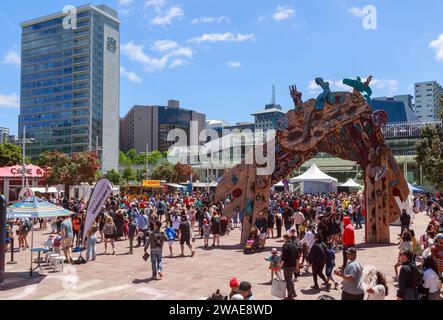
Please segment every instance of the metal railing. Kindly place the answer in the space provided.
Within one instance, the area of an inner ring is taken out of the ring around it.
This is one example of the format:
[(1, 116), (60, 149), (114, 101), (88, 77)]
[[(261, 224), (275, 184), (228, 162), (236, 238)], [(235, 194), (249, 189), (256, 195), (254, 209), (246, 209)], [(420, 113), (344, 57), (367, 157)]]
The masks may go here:
[(405, 122), (389, 123), (383, 130), (384, 135), (386, 139), (409, 138), (419, 138), (423, 129), (430, 125), (441, 125), (443, 121), (437, 120), (422, 122)]

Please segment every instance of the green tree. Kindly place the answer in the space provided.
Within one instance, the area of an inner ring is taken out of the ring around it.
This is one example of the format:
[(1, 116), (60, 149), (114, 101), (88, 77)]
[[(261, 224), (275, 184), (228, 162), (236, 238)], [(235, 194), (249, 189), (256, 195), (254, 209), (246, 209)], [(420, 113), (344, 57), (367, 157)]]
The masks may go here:
[(130, 166), (126, 167), (123, 173), (123, 178), (128, 184), (131, 181), (135, 181), (137, 177), (136, 178), (136, 173), (132, 167), (133, 166)]
[(141, 182), (147, 178), (147, 173), (146, 169), (141, 169), (143, 170), (137, 170), (136, 176), (136, 180), (140, 182)]
[(168, 162), (164, 162), (156, 167), (152, 173), (151, 175), (151, 179), (158, 180), (164, 180), (168, 182), (174, 182), (175, 171), (174, 170), (174, 166)]
[(3, 144), (0, 144), (0, 167), (17, 165), (22, 163), (22, 148), (19, 146), (12, 144), (7, 143)]
[(422, 166), (424, 176), (436, 189), (443, 189), (443, 134), (441, 125), (435, 125), (433, 126), (428, 126), (422, 130), (421, 137), (416, 143), (417, 155), (416, 159), (417, 165)]
[(110, 181), (115, 185), (119, 185), (122, 179), (119, 173), (119, 172), (114, 169), (112, 170), (107, 172), (106, 176), (109, 180)]
[(137, 164), (138, 157), (138, 153), (137, 153), (136, 149), (130, 149), (126, 154), (126, 156), (132, 165), (133, 164)]
[(120, 151), (119, 154), (119, 163), (122, 165), (132, 165), (132, 163), (130, 159), (129, 160), (127, 156), (124, 152)]
[(442, 95), (441, 93), (439, 101), (440, 99), (440, 101), (439, 105), (436, 110), (436, 112), (440, 119), (443, 120), (443, 93)]
[(45, 174), (44, 179), (46, 184), (49, 185), (64, 184), (65, 188), (65, 194), (69, 194), (69, 187), (81, 183), (89, 183), (91, 184), (96, 181), (99, 173), (100, 164), (96, 153), (92, 152), (81, 153), (77, 153), (70, 156), (66, 154), (55, 151), (56, 152), (46, 152), (41, 155), (38, 161), (41, 166), (45, 168)]

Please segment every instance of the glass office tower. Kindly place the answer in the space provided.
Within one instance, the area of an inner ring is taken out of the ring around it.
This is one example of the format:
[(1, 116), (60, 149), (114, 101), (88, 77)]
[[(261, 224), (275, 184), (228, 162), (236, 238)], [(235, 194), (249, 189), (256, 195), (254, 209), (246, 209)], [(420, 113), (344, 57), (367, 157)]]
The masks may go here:
[(106, 6), (85, 5), (76, 9), (76, 21), (71, 20), (67, 21), (67, 14), (61, 12), (22, 23), (21, 68), (21, 101), (19, 121), (20, 138), (26, 126), (26, 137), (35, 139), (34, 143), (27, 146), (27, 156), (36, 157), (48, 150), (56, 150), (66, 153), (71, 153), (95, 150), (99, 153), (102, 163), (102, 170), (106, 171), (118, 168), (119, 135), (120, 37), (119, 29), (120, 23), (117, 12)]

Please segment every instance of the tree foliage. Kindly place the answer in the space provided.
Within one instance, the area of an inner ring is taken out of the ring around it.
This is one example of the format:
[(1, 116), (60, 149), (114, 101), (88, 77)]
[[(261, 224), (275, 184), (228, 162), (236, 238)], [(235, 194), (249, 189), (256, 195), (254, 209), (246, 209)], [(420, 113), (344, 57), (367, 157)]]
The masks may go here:
[(0, 167), (8, 166), (12, 166), (23, 163), (22, 162), (22, 149), (20, 146), (13, 144), (6, 143), (4, 144), (0, 144)]
[(193, 178), (193, 181), (196, 181), (198, 176), (194, 169), (189, 165), (185, 164), (177, 163), (174, 168), (174, 182), (185, 182), (189, 180), (190, 180), (191, 174)]
[(119, 185), (122, 181), (122, 177), (120, 176), (119, 172), (113, 169), (113, 170), (107, 172), (106, 176), (109, 180), (110, 181), (115, 185)]
[(152, 173), (151, 175), (151, 179), (158, 180), (164, 180), (168, 182), (175, 182), (174, 177), (175, 175), (174, 166), (168, 162), (164, 162), (156, 167)]
[(128, 167), (126, 167), (123, 173), (123, 177), (124, 181), (128, 183), (132, 181), (135, 181), (137, 177), (136, 178), (136, 173), (132, 167), (130, 166)]
[(146, 158), (147, 156), (148, 158), (148, 163), (153, 165), (158, 163), (159, 160), (167, 157), (167, 155), (157, 150), (151, 152), (146, 156), (146, 153), (137, 153), (136, 149), (132, 149), (125, 153), (121, 151), (120, 152), (119, 158), (121, 166), (122, 165), (142, 165), (146, 164)]
[(46, 152), (41, 155), (38, 162), (41, 166), (45, 168), (45, 173), (44, 180), (47, 185), (65, 184), (65, 194), (69, 194), (69, 187), (75, 185), (82, 183), (89, 183), (91, 184), (97, 180), (98, 172), (100, 166), (97, 154), (93, 152), (80, 153), (76, 153), (71, 156), (55, 151), (51, 152)]
[(419, 166), (422, 166), (425, 179), (429, 181), (436, 189), (443, 189), (443, 134), (441, 125), (435, 126), (428, 126), (422, 130), (421, 136), (416, 145), (417, 153), (416, 161)]

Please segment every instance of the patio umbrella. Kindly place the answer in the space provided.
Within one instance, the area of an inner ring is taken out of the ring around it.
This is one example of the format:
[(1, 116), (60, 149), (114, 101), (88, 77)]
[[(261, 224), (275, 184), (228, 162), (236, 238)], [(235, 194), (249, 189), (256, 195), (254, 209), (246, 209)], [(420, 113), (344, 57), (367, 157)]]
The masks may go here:
[[(67, 210), (62, 207), (57, 206), (43, 199), (34, 196), (34, 197), (27, 198), (15, 204), (8, 207), (7, 212), (7, 219), (22, 219), (29, 218), (27, 219), (44, 218), (51, 218), (65, 216), (69, 216), (75, 214), (74, 212)], [(32, 222), (31, 233), (31, 278), (32, 276), (33, 246), (33, 234), (34, 230)]]

